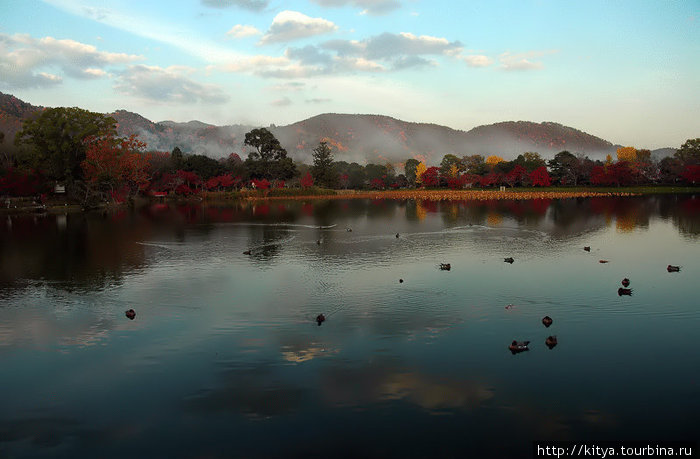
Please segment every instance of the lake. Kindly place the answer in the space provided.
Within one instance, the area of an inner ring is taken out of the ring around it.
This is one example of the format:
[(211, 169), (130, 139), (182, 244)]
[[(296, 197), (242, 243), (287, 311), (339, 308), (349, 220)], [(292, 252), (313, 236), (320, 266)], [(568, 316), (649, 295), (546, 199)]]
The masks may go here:
[[(110, 213), (0, 216), (0, 457), (528, 457), (539, 440), (697, 440), (700, 423), (700, 195), (517, 201), (430, 202), (378, 200), (278, 201), (221, 205), (161, 204)], [(513, 354), (507, 348), (512, 341), (530, 340), (529, 351)], [(623, 278), (629, 278), (632, 295), (617, 295)], [(548, 336), (557, 336), (557, 346), (545, 346)], [(544, 315), (554, 319), (550, 328), (542, 324)], [(668, 264), (681, 266), (680, 272), (667, 272)], [(131, 321), (124, 313), (132, 307), (137, 315)], [(315, 319), (322, 312), (327, 319), (319, 326)]]

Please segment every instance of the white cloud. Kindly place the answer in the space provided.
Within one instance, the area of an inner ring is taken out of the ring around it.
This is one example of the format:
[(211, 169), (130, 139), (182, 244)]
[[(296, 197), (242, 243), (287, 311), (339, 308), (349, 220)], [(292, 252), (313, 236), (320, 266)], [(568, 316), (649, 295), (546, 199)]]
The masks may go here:
[[(105, 67), (112, 67), (135, 62), (144, 59), (141, 56), (101, 51), (94, 46), (67, 39), (58, 39), (51, 37), (37, 39), (26, 34), (19, 34), (11, 35), (0, 34), (0, 80), (6, 86), (11, 88), (24, 87), (39, 87), (49, 85), (53, 85), (62, 81), (62, 77), (53, 73), (58, 71), (73, 78), (84, 79), (100, 78), (108, 76)], [(49, 68), (52, 73), (46, 73)]]
[(118, 77), (115, 89), (122, 93), (155, 102), (174, 103), (194, 103), (201, 102), (217, 104), (227, 102), (229, 98), (218, 85), (202, 84), (191, 79), (187, 76), (195, 72), (191, 68), (174, 66), (166, 68), (143, 65), (132, 65)]
[(483, 55), (468, 55), (461, 58), (466, 62), (468, 66), (473, 67), (487, 67), (493, 64), (493, 60), (487, 56)]
[(311, 0), (312, 2), (324, 7), (342, 7), (349, 6), (362, 9), (361, 14), (374, 15), (379, 15), (386, 14), (401, 7), (401, 2), (397, 0)]
[(242, 38), (259, 35), (263, 33), (256, 28), (256, 27), (248, 25), (235, 25), (232, 29), (227, 32), (227, 35), (234, 38)]
[[(217, 43), (203, 38), (189, 30), (178, 30), (171, 24), (159, 17), (140, 14), (134, 14), (133, 10), (125, 8), (119, 9), (119, 4), (114, 3), (107, 7), (96, 8), (91, 5), (89, 0), (43, 0), (53, 6), (74, 15), (85, 18), (143, 37), (172, 45), (191, 55), (209, 62), (218, 62), (241, 57), (241, 54)], [(227, 3), (236, 4), (235, 0)]]
[(267, 32), (260, 41), (261, 45), (273, 43), (286, 42), (323, 34), (330, 33), (339, 28), (332, 22), (321, 18), (312, 18), (301, 13), (287, 10), (281, 12), (275, 16), (270, 27)]
[(557, 51), (531, 51), (527, 52), (513, 54), (509, 52), (502, 53), (499, 57), (500, 66), (501, 70), (516, 71), (535, 70), (544, 68), (542, 62), (533, 60), (548, 54), (554, 53)]
[(275, 100), (270, 103), (272, 104), (270, 105), (279, 107), (288, 106), (292, 104), (292, 102), (289, 98), (285, 97), (283, 97), (283, 98)]
[(269, 0), (202, 0), (202, 4), (209, 7), (220, 8), (226, 8), (234, 6), (251, 11), (261, 11), (265, 9), (269, 4)]

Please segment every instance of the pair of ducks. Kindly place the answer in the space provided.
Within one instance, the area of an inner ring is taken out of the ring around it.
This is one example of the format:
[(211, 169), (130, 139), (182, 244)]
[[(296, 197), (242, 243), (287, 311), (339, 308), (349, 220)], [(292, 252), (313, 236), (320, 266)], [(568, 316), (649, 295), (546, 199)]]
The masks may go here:
[[(515, 354), (526, 351), (530, 351), (528, 346), (530, 341), (520, 341), (513, 340), (509, 347), (508, 347), (512, 354)], [(545, 339), (545, 344), (550, 350), (554, 348), (558, 343), (556, 336), (550, 335)], [(552, 318), (546, 315), (542, 320), (543, 325), (548, 328), (553, 322)]]

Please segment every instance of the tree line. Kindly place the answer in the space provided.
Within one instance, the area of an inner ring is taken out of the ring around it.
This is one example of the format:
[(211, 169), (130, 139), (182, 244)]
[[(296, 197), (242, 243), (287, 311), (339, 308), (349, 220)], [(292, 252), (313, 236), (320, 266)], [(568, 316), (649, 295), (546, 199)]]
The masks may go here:
[(0, 195), (23, 196), (50, 193), (56, 184), (64, 186), (69, 198), (86, 202), (100, 200), (122, 201), (144, 193), (168, 193), (187, 195), (204, 191), (223, 191), (247, 188), (260, 189), (317, 186), (334, 189), (353, 189), (432, 188), (447, 187), (455, 189), (478, 187), (608, 186), (697, 184), (700, 180), (700, 139), (689, 139), (671, 156), (655, 161), (648, 150), (622, 146), (614, 159), (610, 154), (604, 162), (563, 150), (547, 161), (536, 152), (526, 152), (511, 161), (495, 156), (445, 154), (439, 165), (429, 166), (417, 159), (408, 158), (401, 164), (365, 164), (335, 160), (329, 142), (321, 141), (313, 153), (313, 165), (294, 162), (273, 134), (265, 128), (254, 129), (245, 134), (244, 144), (250, 151), (244, 161), (236, 152), (221, 160), (185, 152), (176, 147), (170, 152), (146, 151), (146, 145), (135, 136), (118, 138), (114, 118), (76, 108), (51, 108), (24, 122), (14, 141), (14, 151), (4, 147), (5, 135), (0, 132)]

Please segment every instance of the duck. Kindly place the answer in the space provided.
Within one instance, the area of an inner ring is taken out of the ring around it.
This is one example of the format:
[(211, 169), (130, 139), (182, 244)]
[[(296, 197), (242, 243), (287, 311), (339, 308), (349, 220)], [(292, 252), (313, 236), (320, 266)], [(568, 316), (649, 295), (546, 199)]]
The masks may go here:
[(126, 311), (125, 312), (125, 316), (131, 320), (135, 320), (134, 319), (136, 315), (134, 309), (130, 309)]
[(316, 241), (316, 243), (317, 245), (321, 245), (321, 240), (320, 239)]
[(399, 283), (403, 283), (405, 281), (403, 279), (399, 279)]
[(515, 260), (511, 257), (506, 257), (508, 258), (504, 258), (504, 262), (512, 264), (514, 261)]
[(447, 270), (447, 271), (451, 270), (451, 264), (447, 263), (440, 263), (440, 269), (443, 270)]
[(621, 296), (626, 295), (631, 296), (632, 294), (632, 289), (626, 288), (619, 288), (618, 291), (618, 295)]
[(516, 306), (512, 304), (507, 304), (505, 307), (506, 310), (509, 310), (514, 308)]
[(680, 266), (667, 265), (667, 271), (670, 272), (679, 272), (680, 270)]
[(548, 316), (545, 316), (542, 320), (543, 325), (548, 328), (553, 322), (552, 318)]
[(395, 237), (398, 238), (400, 237), (400, 234), (398, 233), (396, 233)]
[(251, 255), (251, 250), (247, 250), (242, 253), (245, 255)]
[(556, 336), (550, 336), (546, 338), (545, 343), (548, 348), (551, 349), (557, 345), (558, 343)]
[(584, 246), (583, 249), (585, 251), (590, 252), (591, 249), (590, 246)]
[(530, 341), (525, 341), (519, 342), (515, 340), (514, 339), (508, 348), (514, 354), (526, 351), (529, 351), (528, 345)]
[(603, 259), (599, 260), (599, 263), (603, 264), (608, 263), (610, 262), (607, 260), (601, 260)]
[(346, 230), (346, 232), (352, 232), (352, 229), (349, 227), (347, 227)]
[(319, 327), (321, 325), (326, 319), (325, 315), (322, 313), (316, 317), (316, 321)]
[(628, 278), (624, 278), (621, 282), (621, 283), (624, 287), (628, 287), (630, 284), (630, 280)]

